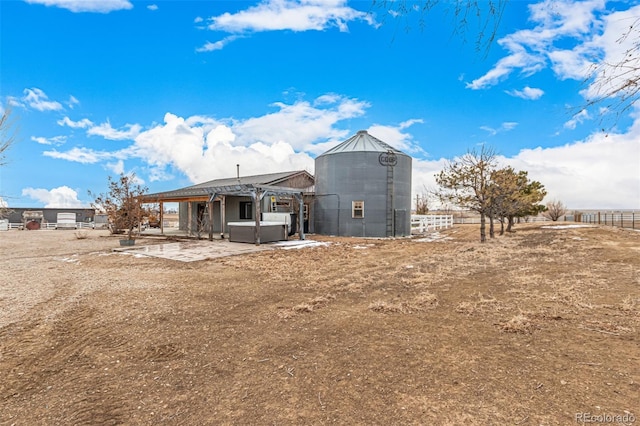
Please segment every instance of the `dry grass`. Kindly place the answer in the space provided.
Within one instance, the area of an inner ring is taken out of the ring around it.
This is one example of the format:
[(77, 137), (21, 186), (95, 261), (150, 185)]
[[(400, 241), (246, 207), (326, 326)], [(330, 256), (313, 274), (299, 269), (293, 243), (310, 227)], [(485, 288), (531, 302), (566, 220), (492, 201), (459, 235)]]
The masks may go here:
[(291, 308), (286, 308), (278, 310), (277, 315), (280, 319), (289, 319), (294, 317), (299, 314), (310, 313), (327, 306), (330, 302), (336, 298), (336, 296), (332, 294), (326, 294), (328, 295), (314, 297), (314, 298), (306, 302), (300, 303), (296, 305)]
[(504, 310), (504, 305), (494, 297), (489, 295), (484, 295), (481, 293), (477, 293), (477, 300), (473, 301), (463, 301), (458, 303), (455, 309), (456, 312), (468, 315), (472, 315), (476, 313), (497, 312)]
[(72, 234), (8, 232), (0, 235), (4, 280), (0, 287), (0, 396), (3, 402), (2, 420), (8, 424), (539, 424), (554, 425), (575, 423), (575, 412), (634, 413), (637, 419), (637, 396), (640, 391), (640, 291), (638, 284), (640, 233), (601, 227), (562, 230), (542, 229), (536, 225), (519, 225), (516, 232), (480, 245), (476, 227), (461, 226), (441, 233), (450, 239), (436, 243), (414, 239), (372, 239), (313, 237), (331, 245), (299, 250), (277, 250), (186, 264), (167, 260), (125, 256), (111, 252), (118, 240), (92, 230), (86, 239), (76, 239)]
[(626, 312), (636, 312), (640, 311), (638, 303), (638, 299), (633, 298), (630, 294), (622, 301), (621, 306), (621, 310), (625, 311)]
[(533, 329), (533, 325), (531, 320), (526, 314), (521, 313), (516, 315), (506, 322), (502, 323), (499, 327), (501, 331), (511, 333), (518, 333), (527, 334), (531, 333)]
[(381, 313), (401, 313), (408, 314), (420, 312), (427, 310), (436, 308), (438, 305), (438, 300), (435, 294), (428, 292), (422, 292), (408, 302), (388, 302), (380, 300), (370, 303), (367, 309)]

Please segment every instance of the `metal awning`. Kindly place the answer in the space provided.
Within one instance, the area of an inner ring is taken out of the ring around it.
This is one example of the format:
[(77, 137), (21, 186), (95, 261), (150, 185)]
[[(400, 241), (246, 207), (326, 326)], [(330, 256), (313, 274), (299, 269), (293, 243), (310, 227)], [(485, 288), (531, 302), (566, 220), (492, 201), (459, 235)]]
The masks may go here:
[(179, 190), (143, 195), (142, 198), (145, 203), (197, 201), (212, 201), (212, 197), (219, 195), (242, 196), (254, 197), (256, 193), (260, 193), (262, 198), (266, 195), (294, 195), (303, 193), (303, 189), (268, 185), (242, 184), (229, 185), (194, 188), (187, 188)]

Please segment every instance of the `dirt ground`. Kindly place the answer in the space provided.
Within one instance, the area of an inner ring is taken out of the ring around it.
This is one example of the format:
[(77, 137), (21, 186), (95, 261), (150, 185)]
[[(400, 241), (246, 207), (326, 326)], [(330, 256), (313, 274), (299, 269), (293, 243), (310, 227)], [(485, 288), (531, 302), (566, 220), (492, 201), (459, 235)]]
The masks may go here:
[(517, 225), (516, 232), (480, 245), (477, 226), (461, 226), (424, 238), (385, 240), (309, 236), (331, 244), (295, 250), (276, 250), (189, 263), (115, 253), (118, 241), (102, 231), (89, 231), (87, 239), (77, 239), (73, 231), (10, 231), (0, 233), (0, 425), (218, 425), (222, 424), (287, 425), (335, 424), (364, 425), (464, 424), (565, 425), (601, 419), (622, 425), (640, 421), (640, 232), (603, 227), (545, 229), (533, 224)]

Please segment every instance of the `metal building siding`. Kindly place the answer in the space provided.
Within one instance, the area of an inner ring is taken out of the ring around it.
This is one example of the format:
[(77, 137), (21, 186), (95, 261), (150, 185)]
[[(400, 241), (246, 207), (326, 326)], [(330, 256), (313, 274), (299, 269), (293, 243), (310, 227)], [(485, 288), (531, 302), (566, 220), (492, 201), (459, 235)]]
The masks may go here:
[[(396, 151), (397, 163), (393, 168), (393, 178), (389, 187), (388, 182), (388, 166), (381, 165), (379, 159), (380, 153), (385, 151), (361, 151), (337, 150), (332, 153), (326, 153), (316, 158), (315, 163), (316, 182), (315, 231), (320, 234), (350, 236), (381, 237), (410, 234), (410, 221), (406, 220), (401, 224), (404, 229), (395, 229), (390, 233), (388, 229), (389, 219), (395, 223), (395, 210), (405, 210), (410, 212), (411, 204), (411, 157)], [(364, 200), (364, 218), (352, 218), (352, 201)], [(389, 189), (393, 194), (392, 205), (388, 205), (388, 197)]]

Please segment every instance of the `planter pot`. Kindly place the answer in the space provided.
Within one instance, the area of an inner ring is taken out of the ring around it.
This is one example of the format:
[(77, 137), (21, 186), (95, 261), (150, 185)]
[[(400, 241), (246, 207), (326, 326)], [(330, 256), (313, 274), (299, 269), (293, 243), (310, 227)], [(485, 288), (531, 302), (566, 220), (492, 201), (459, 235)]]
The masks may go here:
[(121, 239), (120, 242), (120, 246), (134, 246), (135, 242), (135, 240), (133, 239)]

